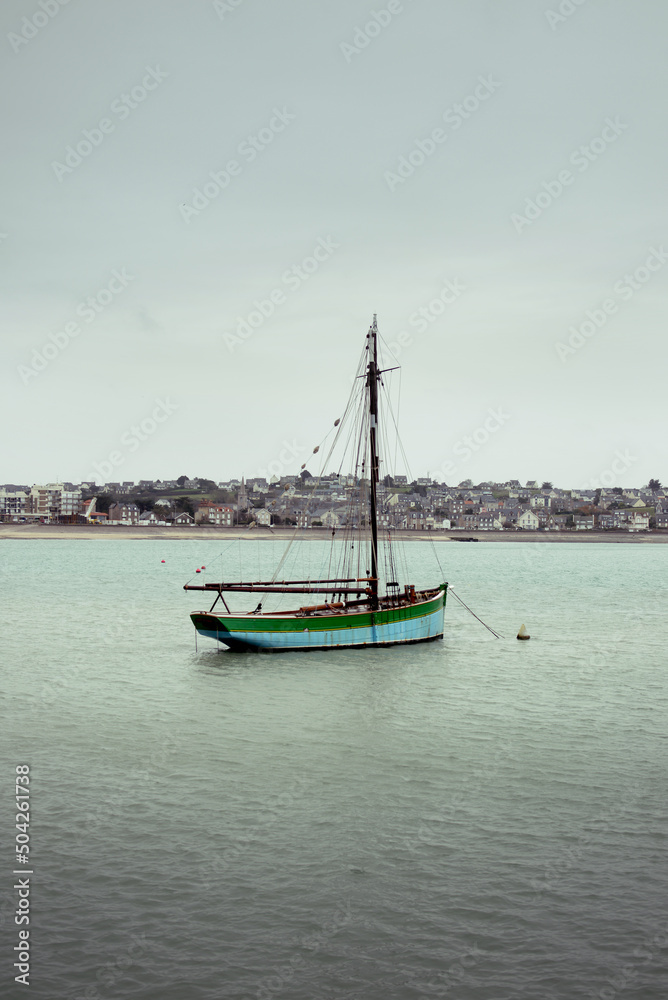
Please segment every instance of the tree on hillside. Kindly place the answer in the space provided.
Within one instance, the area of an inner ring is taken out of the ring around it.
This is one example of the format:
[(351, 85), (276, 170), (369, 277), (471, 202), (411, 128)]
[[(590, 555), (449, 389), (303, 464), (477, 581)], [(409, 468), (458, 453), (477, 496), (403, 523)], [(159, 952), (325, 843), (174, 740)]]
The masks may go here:
[(175, 504), (175, 508), (180, 512), (185, 512), (193, 516), (195, 514), (193, 503), (190, 497), (185, 496), (176, 499)]
[(186, 481), (189, 477), (188, 477), (184, 475), (178, 477), (176, 481), (178, 486), (183, 487)]
[(622, 487), (617, 486), (612, 488), (612, 492), (616, 495), (620, 496), (623, 495), (623, 491)]
[(309, 479), (313, 478), (310, 472), (306, 469), (305, 469), (300, 472), (300, 477), (303, 482)]
[(217, 489), (217, 484), (212, 480), (199, 477), (197, 480), (200, 489)]
[(96, 501), (95, 508), (97, 512), (104, 513), (108, 513), (111, 503), (114, 502), (112, 495), (108, 493), (96, 494)]
[(647, 488), (652, 492), (656, 492), (662, 488), (660, 480), (656, 479), (650, 479)]
[(549, 490), (553, 488), (553, 486), (552, 482), (546, 481), (542, 483), (541, 489), (545, 490)]

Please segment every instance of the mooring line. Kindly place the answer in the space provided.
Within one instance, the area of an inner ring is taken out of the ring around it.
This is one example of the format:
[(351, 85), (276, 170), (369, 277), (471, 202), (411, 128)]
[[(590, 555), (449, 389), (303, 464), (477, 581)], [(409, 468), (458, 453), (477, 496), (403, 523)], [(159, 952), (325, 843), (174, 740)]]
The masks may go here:
[(470, 609), (454, 591), (452, 587), (448, 587), (448, 594), (452, 594), (464, 608), (498, 639), (504, 637), (489, 626)]

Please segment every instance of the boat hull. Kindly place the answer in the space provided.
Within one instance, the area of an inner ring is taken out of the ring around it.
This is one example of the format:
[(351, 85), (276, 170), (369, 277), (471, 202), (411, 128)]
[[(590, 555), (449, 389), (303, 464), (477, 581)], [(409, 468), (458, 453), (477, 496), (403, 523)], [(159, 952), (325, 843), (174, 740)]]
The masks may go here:
[(304, 616), (300, 615), (236, 615), (196, 612), (190, 616), (199, 635), (220, 641), (234, 651), (308, 651), (353, 648), (364, 648), (431, 641), (442, 638), (447, 584), (443, 585), (434, 596), (411, 605), (375, 611)]

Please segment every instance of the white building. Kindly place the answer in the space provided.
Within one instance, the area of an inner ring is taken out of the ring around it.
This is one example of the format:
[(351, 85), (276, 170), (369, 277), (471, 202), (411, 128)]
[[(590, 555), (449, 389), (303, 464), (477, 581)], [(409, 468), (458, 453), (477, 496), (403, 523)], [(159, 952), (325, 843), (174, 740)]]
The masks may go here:
[(517, 519), (517, 526), (525, 530), (537, 530), (540, 524), (539, 519), (535, 513), (531, 510), (527, 509), (520, 514)]
[(0, 520), (11, 521), (19, 520), (25, 517), (28, 510), (28, 494), (22, 491), (8, 492), (3, 488), (0, 491)]
[(29, 500), (30, 512), (46, 522), (55, 521), (60, 519), (76, 517), (79, 511), (79, 506), (81, 499), (81, 489), (66, 490), (62, 483), (50, 483), (43, 486), (35, 485), (31, 488)]
[(154, 511), (147, 510), (140, 515), (138, 523), (144, 525), (157, 525), (165, 522), (160, 522)]

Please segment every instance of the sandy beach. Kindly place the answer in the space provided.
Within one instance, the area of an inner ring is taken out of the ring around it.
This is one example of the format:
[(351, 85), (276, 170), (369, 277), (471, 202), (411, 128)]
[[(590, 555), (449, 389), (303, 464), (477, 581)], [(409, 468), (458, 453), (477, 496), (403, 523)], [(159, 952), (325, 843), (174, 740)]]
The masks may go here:
[[(137, 540), (194, 539), (259, 539), (290, 540), (295, 529), (282, 527), (252, 529), (154, 526), (51, 525), (17, 524), (0, 524), (0, 540), (23, 539)], [(593, 531), (544, 532), (521, 532), (493, 531), (463, 532), (441, 531), (396, 531), (395, 536), (407, 541), (462, 542), (466, 539), (489, 542), (514, 543), (554, 543), (593, 542), (647, 544), (668, 542), (668, 531), (637, 533), (617, 531)], [(325, 529), (307, 529), (300, 532), (301, 538), (311, 540), (329, 540), (332, 531)]]

